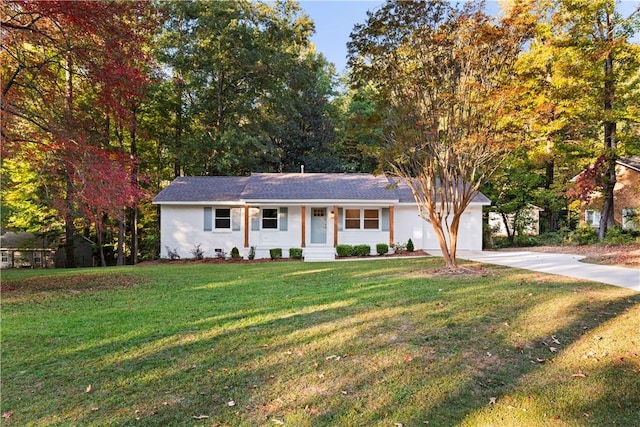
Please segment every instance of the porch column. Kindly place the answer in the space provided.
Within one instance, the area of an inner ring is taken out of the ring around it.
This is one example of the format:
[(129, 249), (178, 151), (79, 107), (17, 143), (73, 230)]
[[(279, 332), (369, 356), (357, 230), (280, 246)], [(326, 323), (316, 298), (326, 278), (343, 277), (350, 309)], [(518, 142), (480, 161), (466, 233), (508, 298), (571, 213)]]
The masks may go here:
[(389, 231), (389, 238), (390, 246), (393, 246), (394, 242), (394, 213), (394, 205), (390, 205), (389, 208)]
[(301, 206), (301, 215), (302, 219), (301, 224), (301, 246), (302, 248), (306, 247), (306, 206)]
[(244, 209), (244, 247), (247, 248), (249, 247), (249, 206), (245, 204)]
[(338, 225), (339, 219), (338, 210), (338, 206), (336, 205), (337, 206), (333, 206), (333, 245), (335, 248), (338, 244)]

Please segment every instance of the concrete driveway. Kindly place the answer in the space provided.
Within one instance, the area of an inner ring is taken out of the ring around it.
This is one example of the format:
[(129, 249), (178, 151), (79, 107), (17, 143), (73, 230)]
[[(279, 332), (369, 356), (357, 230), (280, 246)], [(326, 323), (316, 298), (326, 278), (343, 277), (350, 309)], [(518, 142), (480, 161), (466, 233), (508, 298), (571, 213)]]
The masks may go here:
[(458, 251), (457, 258), (484, 263), (519, 268), (534, 271), (599, 282), (631, 289), (640, 292), (640, 269), (601, 265), (579, 262), (585, 256), (577, 255), (542, 253), (536, 252)]

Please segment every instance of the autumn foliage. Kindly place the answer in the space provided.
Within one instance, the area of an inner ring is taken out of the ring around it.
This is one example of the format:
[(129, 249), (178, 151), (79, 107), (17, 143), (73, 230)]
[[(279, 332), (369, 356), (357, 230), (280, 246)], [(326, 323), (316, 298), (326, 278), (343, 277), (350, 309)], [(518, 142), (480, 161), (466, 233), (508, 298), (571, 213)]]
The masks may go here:
[[(137, 160), (128, 153), (123, 136), (126, 129), (133, 136), (136, 130), (135, 113), (148, 84), (147, 69), (151, 60), (144, 48), (151, 35), (154, 23), (152, 10), (147, 2), (40, 1), (13, 1), (2, 3), (2, 141), (2, 153), (5, 158), (19, 159), (25, 167), (37, 171), (41, 178), (39, 185), (50, 207), (56, 209), (65, 220), (68, 240), (74, 231), (72, 224), (78, 214), (99, 230), (105, 220), (119, 215), (125, 207), (134, 207), (140, 195), (135, 170)], [(40, 155), (32, 156), (34, 148)]]

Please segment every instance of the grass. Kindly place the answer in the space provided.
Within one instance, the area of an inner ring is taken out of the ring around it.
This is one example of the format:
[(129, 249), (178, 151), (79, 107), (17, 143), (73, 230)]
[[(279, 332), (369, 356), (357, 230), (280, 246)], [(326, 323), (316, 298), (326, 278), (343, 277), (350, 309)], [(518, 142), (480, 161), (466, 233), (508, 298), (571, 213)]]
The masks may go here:
[(280, 262), (249, 264), (175, 264), (87, 270), (9, 271), (2, 276), (2, 425), (186, 425), (395, 426), (450, 426), (507, 425), (528, 426), (637, 425), (640, 419), (640, 294), (623, 289), (500, 267), (483, 267), (477, 275), (439, 275), (440, 259), (393, 259), (376, 261), (320, 263)]

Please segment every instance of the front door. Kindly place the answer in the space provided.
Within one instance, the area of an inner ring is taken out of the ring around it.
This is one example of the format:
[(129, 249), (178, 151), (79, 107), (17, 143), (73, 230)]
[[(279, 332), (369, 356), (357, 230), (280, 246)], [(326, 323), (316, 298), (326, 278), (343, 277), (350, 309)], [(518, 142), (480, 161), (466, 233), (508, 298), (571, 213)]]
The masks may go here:
[(322, 244), (326, 243), (327, 227), (326, 208), (311, 208), (311, 244)]

